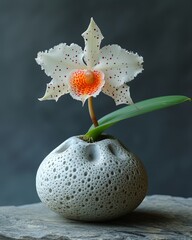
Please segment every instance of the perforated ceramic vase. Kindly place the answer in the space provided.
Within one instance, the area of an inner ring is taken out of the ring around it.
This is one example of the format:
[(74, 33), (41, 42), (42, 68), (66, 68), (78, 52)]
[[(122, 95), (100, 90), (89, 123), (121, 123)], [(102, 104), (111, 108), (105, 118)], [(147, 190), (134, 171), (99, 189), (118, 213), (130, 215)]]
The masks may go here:
[(39, 167), (36, 178), (36, 187), (39, 197), (43, 203), (52, 210), (70, 219), (86, 221), (101, 221), (110, 220), (126, 214), (133, 210), (141, 203), (145, 196), (147, 191), (147, 175), (143, 165), (139, 159), (134, 154), (129, 151), (116, 139), (107, 138), (97, 142), (89, 143), (83, 140), (79, 137), (71, 137), (50, 153), (43, 161)]

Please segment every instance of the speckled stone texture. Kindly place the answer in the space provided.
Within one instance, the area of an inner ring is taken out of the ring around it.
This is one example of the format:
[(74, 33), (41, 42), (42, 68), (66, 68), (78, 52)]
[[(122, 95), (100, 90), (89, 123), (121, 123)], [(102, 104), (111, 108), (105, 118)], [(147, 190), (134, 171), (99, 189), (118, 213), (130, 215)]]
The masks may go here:
[(69, 219), (88, 221), (98, 221), (111, 220), (121, 216), (125, 215), (135, 209), (142, 201), (146, 195), (147, 191), (147, 174), (141, 160), (127, 149), (116, 139), (108, 137), (93, 143), (89, 143), (84, 141), (78, 137), (74, 136), (66, 140), (49, 154), (42, 162), (37, 172), (36, 183), (37, 192), (42, 202), (52, 210)]
[(15, 207), (14, 206), (0, 207), (0, 240), (6, 239), (13, 239), (32, 240), (37, 239), (46, 240), (50, 239), (55, 240), (117, 240), (137, 240), (142, 239), (153, 240), (188, 240), (192, 239), (192, 198), (185, 198), (157, 195), (146, 197), (146, 198), (136, 211), (133, 212), (124, 217), (114, 221), (102, 223), (86, 223), (68, 220), (58, 215), (47, 208), (41, 203), (34, 204)]

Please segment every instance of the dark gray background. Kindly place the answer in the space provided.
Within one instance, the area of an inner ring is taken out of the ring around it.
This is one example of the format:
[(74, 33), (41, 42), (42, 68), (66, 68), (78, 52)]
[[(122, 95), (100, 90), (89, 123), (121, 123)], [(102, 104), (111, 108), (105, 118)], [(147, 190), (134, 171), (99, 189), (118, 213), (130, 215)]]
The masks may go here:
[[(61, 42), (71, 43), (75, 42), (83, 47), (84, 43), (81, 34), (87, 27), (92, 15), (105, 37), (101, 45), (117, 43), (124, 48), (138, 53), (144, 57), (144, 72), (137, 77), (131, 84), (132, 97), (135, 102), (152, 97), (173, 94), (180, 94), (192, 97), (192, 12), (192, 0), (165, 0), (131, 1), (99, 0), (95, 1), (47, 0), (14, 0), (0, 0), (0, 130), (0, 205), (32, 203), (39, 201), (35, 188), (35, 177), (38, 166), (46, 155), (64, 140), (71, 136), (85, 133), (91, 124), (86, 105), (82, 108), (81, 102), (73, 100), (70, 96), (64, 96), (56, 103), (52, 101), (40, 102), (36, 99), (44, 94), (46, 83), (50, 80), (35, 62), (36, 52), (48, 49)], [(191, 137), (192, 125), (192, 106), (189, 102), (176, 107), (151, 113), (124, 121), (107, 131), (119, 138), (134, 152), (141, 158), (147, 169), (149, 177), (149, 194), (166, 194), (184, 196), (192, 196), (191, 182), (192, 160)], [(117, 108), (112, 99), (102, 94), (94, 101), (98, 118)]]

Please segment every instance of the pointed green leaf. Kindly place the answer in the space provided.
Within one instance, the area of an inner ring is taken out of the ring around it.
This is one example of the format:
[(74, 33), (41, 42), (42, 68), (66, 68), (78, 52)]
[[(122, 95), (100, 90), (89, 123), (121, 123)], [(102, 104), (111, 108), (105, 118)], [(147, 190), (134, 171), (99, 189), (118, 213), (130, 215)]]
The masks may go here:
[(101, 134), (104, 131), (116, 123), (122, 120), (140, 115), (157, 110), (169, 107), (178, 104), (188, 101), (191, 101), (191, 99), (185, 96), (179, 96), (175, 95), (177, 96), (166, 96), (154, 98), (146, 100), (124, 107), (113, 112), (105, 116), (98, 121), (99, 122), (99, 126), (95, 128), (93, 125), (85, 135), (85, 137), (91, 139), (95, 141)]

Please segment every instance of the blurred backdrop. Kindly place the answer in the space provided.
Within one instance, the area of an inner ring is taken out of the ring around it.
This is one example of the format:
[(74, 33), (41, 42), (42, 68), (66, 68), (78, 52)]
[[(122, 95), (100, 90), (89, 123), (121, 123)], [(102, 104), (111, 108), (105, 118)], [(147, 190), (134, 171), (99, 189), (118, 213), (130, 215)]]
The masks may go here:
[[(86, 103), (83, 108), (81, 102), (73, 100), (69, 95), (60, 98), (58, 102), (50, 101), (39, 102), (37, 98), (43, 96), (46, 85), (51, 79), (44, 74), (34, 60), (38, 51), (46, 50), (62, 42), (69, 44), (73, 42), (85, 47), (81, 34), (87, 27), (92, 16), (100, 28), (105, 38), (101, 46), (115, 43), (128, 50), (139, 53), (144, 59), (144, 71), (130, 83), (132, 97), (135, 102), (145, 99), (164, 95), (177, 94), (186, 95), (192, 97), (192, 0), (161, 0), (135, 1), (127, 0), (83, 0), (79, 1), (67, 0), (30, 0), (0, 0), (0, 118), (0, 205), (21, 204), (31, 203), (39, 201), (35, 188), (35, 177), (38, 166), (47, 154), (63, 141), (71, 136), (85, 133), (91, 124)], [(181, 105), (124, 121), (107, 131), (118, 138), (141, 158), (148, 172), (149, 178), (149, 189), (148, 194), (167, 194), (187, 197), (192, 196), (192, 146), (192, 106), (189, 102)], [(94, 101), (96, 111), (98, 118), (109, 112), (117, 109), (113, 100), (101, 93)]]

